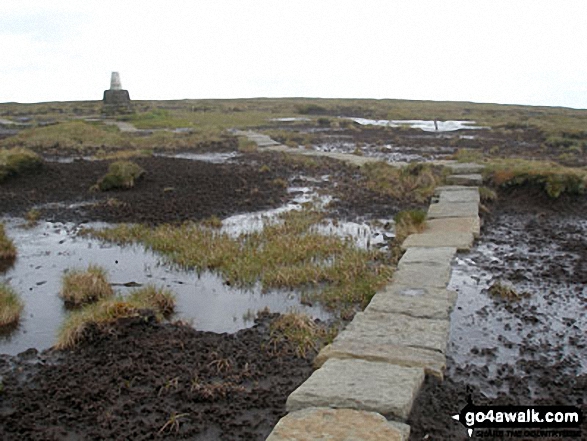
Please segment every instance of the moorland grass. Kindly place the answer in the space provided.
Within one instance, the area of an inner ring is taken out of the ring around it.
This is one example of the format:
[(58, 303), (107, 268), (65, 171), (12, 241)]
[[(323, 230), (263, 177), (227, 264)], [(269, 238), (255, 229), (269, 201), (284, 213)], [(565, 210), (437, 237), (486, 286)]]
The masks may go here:
[(371, 190), (380, 194), (399, 200), (421, 203), (427, 202), (430, 197), (434, 193), (434, 189), (443, 182), (446, 171), (441, 167), (428, 164), (415, 164), (400, 168), (395, 167), (383, 162), (366, 163), (360, 170), (363, 175), (366, 179), (365, 186)]
[(0, 222), (0, 260), (11, 260), (15, 259), (17, 254), (17, 250), (13, 242), (6, 234), (4, 224)]
[(120, 161), (116, 161), (110, 164), (107, 174), (100, 179), (93, 188), (101, 191), (118, 190), (122, 189), (123, 190), (133, 188), (136, 181), (143, 177), (145, 173), (145, 170), (135, 163), (130, 161), (122, 160)]
[(506, 159), (500, 160), (496, 159), (486, 163), (485, 174), (492, 184), (498, 187), (507, 188), (527, 186), (533, 186), (542, 189), (550, 198), (557, 198), (563, 194), (579, 195), (584, 193), (587, 186), (587, 169), (567, 167), (550, 161), (534, 161), (518, 159)]
[(297, 211), (291, 211), (280, 216), (279, 222), (266, 223), (262, 231), (243, 234), (237, 237), (193, 223), (186, 223), (180, 226), (164, 225), (152, 228), (141, 225), (120, 225), (111, 229), (88, 232), (101, 239), (123, 243), (138, 242), (155, 251), (163, 254), (173, 263), (199, 271), (210, 270), (221, 274), (228, 284), (243, 287), (251, 286), (258, 282), (266, 289), (276, 288), (305, 289), (313, 292), (316, 299), (332, 310), (340, 310), (353, 305), (366, 306), (376, 291), (390, 279), (392, 270), (385, 254), (377, 250), (357, 249), (351, 242), (335, 236), (317, 233), (313, 227), (323, 219), (324, 214), (310, 208)]
[(43, 166), (43, 159), (35, 153), (25, 148), (17, 147), (8, 149), (0, 149), (0, 183), (11, 177), (23, 174), (32, 171), (37, 170)]
[(16, 291), (6, 284), (0, 282), (0, 328), (12, 326), (16, 325), (20, 319), (20, 315), (24, 307), (24, 306)]
[(131, 293), (125, 297), (119, 296), (102, 299), (96, 303), (86, 305), (81, 309), (70, 312), (60, 329), (56, 345), (56, 349), (67, 349), (72, 348), (84, 340), (87, 332), (90, 328), (95, 327), (100, 331), (107, 331), (118, 319), (141, 316), (142, 311), (149, 310), (154, 312), (158, 321), (171, 314), (175, 307), (175, 299), (172, 292), (149, 285)]
[(326, 339), (328, 335), (326, 328), (317, 324), (312, 318), (305, 314), (294, 312), (282, 314), (270, 324), (270, 335), (269, 339), (270, 349), (274, 352), (278, 353), (284, 350), (292, 351), (298, 357), (305, 358), (310, 351), (318, 351), (318, 346), (320, 341)]
[(78, 307), (82, 305), (95, 302), (101, 299), (113, 296), (114, 293), (107, 279), (107, 272), (102, 268), (95, 265), (89, 265), (86, 270), (71, 270), (62, 277), (62, 288), (60, 292), (60, 296), (64, 301), (66, 305), (73, 307)]

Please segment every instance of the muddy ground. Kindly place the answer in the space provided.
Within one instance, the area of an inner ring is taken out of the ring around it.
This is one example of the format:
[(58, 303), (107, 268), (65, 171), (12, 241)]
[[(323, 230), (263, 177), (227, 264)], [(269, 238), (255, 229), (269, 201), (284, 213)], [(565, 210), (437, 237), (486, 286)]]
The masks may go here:
[[(587, 341), (585, 316), (587, 300), (587, 197), (562, 197), (556, 202), (535, 189), (521, 189), (500, 195), (500, 201), (491, 207), (491, 214), (485, 217), (485, 223), (477, 249), (461, 258), (475, 260), (481, 281), (507, 281), (522, 297), (518, 300), (489, 300), (472, 315), (459, 318), (460, 310), (453, 313), (448, 354), (447, 374), (443, 383), (429, 377), (415, 404), (409, 422), (412, 428), (410, 440), (468, 440), (464, 426), (450, 418), (465, 406), (470, 395), (475, 405), (560, 405), (579, 406), (587, 416)], [(583, 423), (583, 439), (587, 436), (587, 423)], [(485, 290), (474, 295), (489, 296)], [(482, 439), (501, 439), (489, 436)], [(464, 293), (459, 292), (459, 303)], [(463, 334), (468, 336), (459, 341)]]
[(402, 209), (416, 206), (404, 201), (396, 201), (378, 194), (360, 185), (362, 177), (356, 168), (331, 159), (317, 158), (307, 161), (297, 161), (283, 154), (265, 152), (245, 155), (221, 164), (177, 158), (151, 157), (132, 159), (147, 172), (133, 189), (102, 192), (91, 191), (91, 187), (105, 174), (111, 161), (77, 160), (71, 163), (47, 162), (37, 174), (15, 177), (2, 184), (0, 195), (0, 215), (23, 216), (32, 208), (38, 209), (43, 220), (65, 222), (103, 221), (110, 222), (136, 222), (154, 224), (204, 219), (213, 216), (222, 218), (235, 214), (262, 210), (280, 206), (293, 197), (287, 191), (288, 186), (311, 186), (323, 192), (334, 196), (336, 200), (330, 205), (331, 211), (344, 219), (390, 217)]
[(130, 439), (255, 440), (264, 439), (284, 412), (285, 398), (311, 374), (312, 352), (305, 358), (298, 358), (287, 347), (278, 347), (276, 352), (268, 337), (268, 327), (278, 314), (267, 314), (258, 319), (254, 327), (230, 335), (196, 331), (189, 325), (157, 324), (151, 315), (124, 320), (108, 335), (96, 331), (85, 344), (70, 352), (58, 353), (29, 351), (16, 358), (0, 357), (0, 374), (4, 374), (0, 408), (0, 438), (4, 440), (43, 440)]

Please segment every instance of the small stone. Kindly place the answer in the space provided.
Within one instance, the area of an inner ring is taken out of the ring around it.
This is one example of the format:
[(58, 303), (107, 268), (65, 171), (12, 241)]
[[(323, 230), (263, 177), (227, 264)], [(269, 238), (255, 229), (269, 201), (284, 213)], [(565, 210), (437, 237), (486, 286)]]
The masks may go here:
[(288, 414), (279, 421), (267, 439), (267, 441), (372, 441), (407, 441), (410, 429), (408, 425), (396, 422), (389, 422), (381, 415), (377, 413), (347, 409), (336, 409), (312, 407)]

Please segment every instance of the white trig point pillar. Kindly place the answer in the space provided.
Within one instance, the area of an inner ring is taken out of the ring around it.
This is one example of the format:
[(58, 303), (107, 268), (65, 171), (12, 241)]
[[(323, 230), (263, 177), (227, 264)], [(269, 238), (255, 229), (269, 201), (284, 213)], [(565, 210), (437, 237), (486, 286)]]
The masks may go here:
[(128, 91), (123, 89), (121, 85), (120, 76), (118, 72), (112, 72), (111, 75), (110, 89), (104, 91), (102, 113), (109, 115), (132, 112), (130, 97)]
[(111, 77), (111, 81), (110, 90), (122, 90), (121, 82), (120, 80), (120, 76), (118, 72), (112, 72)]

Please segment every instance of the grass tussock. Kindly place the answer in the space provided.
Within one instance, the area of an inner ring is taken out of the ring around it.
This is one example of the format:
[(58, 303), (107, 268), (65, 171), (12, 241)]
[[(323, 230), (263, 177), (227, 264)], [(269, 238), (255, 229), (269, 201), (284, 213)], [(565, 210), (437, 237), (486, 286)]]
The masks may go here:
[(516, 160), (510, 159), (508, 160), (497, 160), (487, 165), (486, 173), (491, 181), (494, 185), (502, 188), (528, 186), (532, 186), (540, 188), (551, 198), (557, 198), (563, 194), (583, 194), (587, 186), (587, 170), (579, 168), (566, 167), (549, 161), (542, 161)]
[(280, 288), (307, 289), (315, 292), (316, 299), (332, 310), (338, 310), (353, 305), (366, 306), (376, 291), (390, 279), (392, 271), (385, 254), (377, 250), (366, 250), (358, 249), (348, 241), (332, 235), (319, 234), (312, 228), (323, 219), (323, 214), (315, 210), (308, 208), (300, 211), (293, 211), (283, 214), (277, 223), (266, 223), (262, 231), (244, 234), (236, 238), (217, 230), (204, 227), (194, 223), (187, 223), (180, 226), (163, 225), (154, 228), (138, 225), (121, 225), (111, 229), (96, 231), (90, 230), (91, 234), (102, 239), (122, 243), (142, 243), (148, 248), (163, 254), (173, 263), (199, 271), (210, 270), (220, 274), (228, 284), (243, 287), (248, 287), (260, 282), (264, 289)]
[(402, 243), (409, 235), (422, 232), (425, 228), (425, 223), (427, 214), (425, 210), (408, 210), (399, 212), (395, 217), (395, 235), (397, 243)]
[(373, 191), (400, 200), (413, 200), (414, 202), (421, 203), (427, 201), (434, 192), (435, 187), (441, 184), (444, 179), (444, 172), (441, 167), (437, 167), (427, 164), (415, 164), (400, 168), (394, 167), (383, 162), (376, 162), (366, 164), (360, 169), (366, 179), (366, 186)]
[(258, 147), (257, 143), (251, 140), (249, 140), (245, 137), (239, 137), (238, 142), (238, 151), (244, 153), (251, 153), (256, 152), (258, 151)]
[(497, 281), (488, 289), (489, 294), (493, 297), (499, 299), (510, 301), (517, 301), (524, 297), (528, 297), (529, 293), (525, 292), (519, 293), (511, 286), (507, 284)]
[(13, 326), (17, 324), (24, 306), (16, 291), (6, 284), (0, 282), (0, 328)]
[(101, 178), (95, 186), (95, 188), (101, 191), (105, 191), (123, 189), (129, 189), (134, 187), (136, 181), (143, 177), (145, 172), (140, 166), (130, 161), (123, 161), (125, 160), (113, 162), (110, 166), (107, 174)]
[(73, 270), (64, 275), (62, 279), (62, 288), (60, 292), (60, 296), (68, 306), (76, 307), (95, 302), (101, 299), (111, 297), (114, 293), (107, 279), (107, 272), (102, 268), (95, 265), (89, 265), (87, 270)]
[(18, 175), (37, 170), (43, 166), (43, 159), (35, 153), (25, 148), (19, 147), (0, 150), (0, 183), (9, 178)]
[(298, 313), (288, 313), (282, 315), (271, 323), (270, 328), (270, 342), (271, 350), (277, 353), (292, 351), (298, 357), (305, 358), (309, 352), (317, 352), (319, 349), (319, 345), (327, 336), (327, 332), (325, 328), (319, 325), (310, 317), (304, 314)]
[(17, 254), (17, 250), (13, 242), (6, 234), (4, 224), (0, 223), (0, 260), (14, 260)]
[(81, 309), (71, 312), (60, 329), (56, 346), (57, 349), (71, 349), (85, 339), (92, 328), (96, 328), (101, 332), (107, 331), (117, 320), (122, 318), (139, 317), (144, 310), (151, 310), (155, 312), (157, 320), (162, 320), (164, 316), (171, 314), (175, 307), (175, 299), (172, 292), (149, 285), (141, 289), (135, 291), (125, 298), (120, 296), (102, 299), (96, 303), (87, 305)]
[(165, 317), (169, 317), (175, 312), (176, 298), (172, 291), (164, 288), (159, 288), (154, 285), (149, 284), (144, 287), (133, 291), (129, 297), (130, 301), (135, 303), (144, 305), (154, 309), (157, 312), (161, 314)]

